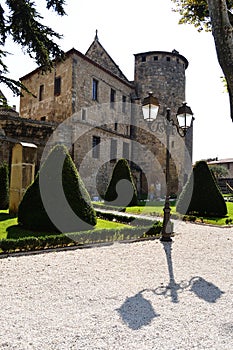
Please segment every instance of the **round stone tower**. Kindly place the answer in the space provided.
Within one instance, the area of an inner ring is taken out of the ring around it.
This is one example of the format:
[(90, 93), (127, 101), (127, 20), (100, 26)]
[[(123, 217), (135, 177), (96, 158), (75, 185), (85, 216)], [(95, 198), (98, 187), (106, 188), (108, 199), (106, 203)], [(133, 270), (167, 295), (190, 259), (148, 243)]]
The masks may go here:
[[(145, 165), (149, 184), (153, 183), (157, 180), (162, 183), (163, 195), (165, 192), (165, 182), (161, 178), (161, 173), (159, 176), (159, 171), (166, 172), (166, 134), (165, 130), (160, 132), (159, 126), (163, 121), (167, 114), (167, 109), (170, 108), (170, 115), (173, 120), (177, 122), (176, 114), (178, 109), (185, 100), (185, 71), (188, 66), (188, 60), (177, 51), (173, 50), (172, 52), (160, 51), (153, 51), (135, 54), (135, 72), (134, 81), (136, 92), (136, 101), (143, 101), (150, 91), (157, 98), (160, 105), (158, 115), (154, 124), (143, 119), (143, 115), (138, 120), (138, 127), (135, 138), (139, 143), (145, 145), (155, 156), (156, 160), (160, 166), (154, 167), (155, 160), (151, 159), (145, 160), (145, 154), (135, 145), (133, 151), (135, 158), (135, 162), (140, 160), (142, 164), (151, 164), (154, 168), (147, 169)], [(191, 170), (192, 149), (193, 133), (192, 127), (189, 129), (185, 137), (181, 138), (173, 127), (172, 133), (170, 130), (170, 145), (169, 145), (171, 156), (169, 172), (170, 172), (170, 192), (176, 194), (180, 191), (188, 176)], [(139, 127), (143, 125), (143, 130)], [(149, 133), (144, 132), (148, 129)]]
[(167, 108), (171, 108), (171, 115), (173, 118), (176, 113), (178, 108), (185, 99), (185, 71), (188, 66), (188, 61), (184, 56), (180, 55), (178, 51), (174, 50), (172, 52), (158, 51), (154, 51), (135, 54), (135, 84), (137, 96), (141, 99), (143, 99), (147, 96), (149, 91), (153, 92), (154, 96), (158, 98), (160, 105), (159, 114), (165, 114)]

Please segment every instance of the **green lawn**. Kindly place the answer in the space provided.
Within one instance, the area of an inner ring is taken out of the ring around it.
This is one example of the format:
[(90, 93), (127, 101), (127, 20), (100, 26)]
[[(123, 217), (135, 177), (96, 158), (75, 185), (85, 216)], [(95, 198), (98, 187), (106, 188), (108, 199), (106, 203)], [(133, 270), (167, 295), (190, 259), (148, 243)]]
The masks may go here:
[[(36, 237), (49, 235), (48, 234), (48, 232), (43, 232), (33, 231), (21, 228), (18, 224), (17, 222), (17, 218), (9, 215), (8, 210), (0, 210), (0, 239), (7, 238), (29, 237), (34, 236)], [(128, 225), (122, 224), (120, 223), (107, 221), (102, 219), (98, 219), (97, 221), (97, 225), (95, 226), (94, 230), (105, 229), (117, 228), (126, 227), (131, 227)], [(55, 233), (50, 233), (53, 234)]]
[[(48, 235), (48, 233), (34, 231), (23, 229), (17, 224), (17, 218), (9, 215), (8, 210), (0, 210), (0, 239), (7, 238), (13, 238), (34, 236), (38, 237)], [(153, 205), (139, 206), (126, 208), (126, 212), (130, 214), (158, 215), (163, 216), (163, 203), (156, 203)], [(198, 218), (198, 216), (196, 221), (201, 221), (205, 223), (209, 223), (217, 225), (226, 225), (226, 219), (232, 219), (232, 225), (233, 223), (233, 202), (227, 202), (228, 215), (223, 218)], [(131, 226), (115, 222), (99, 219), (98, 218), (97, 224), (93, 230), (127, 227)], [(175, 210), (175, 206), (174, 202), (171, 206), (171, 214), (177, 214)]]
[[(156, 203), (153, 205), (149, 204), (145, 206), (141, 206), (131, 207), (126, 208), (126, 212), (132, 214), (157, 215), (161, 216), (163, 215), (163, 211), (164, 203)], [(225, 225), (226, 223), (226, 219), (232, 219), (232, 225), (233, 223), (233, 202), (227, 202), (226, 204), (227, 206), (228, 214), (226, 217), (222, 218), (218, 218), (218, 217), (214, 218), (204, 217), (197, 217), (197, 221), (200, 221), (205, 223), (209, 223), (217, 225)], [(171, 208), (171, 214), (178, 214), (175, 209), (176, 209), (175, 204), (173, 201), (170, 206)]]

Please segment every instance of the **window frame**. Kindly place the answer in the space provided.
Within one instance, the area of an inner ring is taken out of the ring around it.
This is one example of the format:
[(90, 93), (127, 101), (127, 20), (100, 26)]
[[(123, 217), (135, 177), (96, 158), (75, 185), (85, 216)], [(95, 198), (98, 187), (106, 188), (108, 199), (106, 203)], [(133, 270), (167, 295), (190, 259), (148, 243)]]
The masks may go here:
[(61, 76), (56, 76), (54, 80), (54, 96), (59, 96), (61, 93)]
[(112, 88), (111, 87), (110, 94), (110, 104), (111, 108), (114, 108), (114, 106), (116, 98), (116, 90)]
[(100, 146), (101, 140), (100, 136), (93, 135), (92, 138), (92, 158), (97, 159), (101, 158), (100, 157)]
[(130, 149), (130, 144), (127, 142), (123, 142), (122, 155), (124, 159), (129, 159)]
[(43, 100), (44, 100), (44, 84), (41, 84), (39, 87), (39, 102)]
[(92, 100), (94, 101), (98, 101), (98, 88), (99, 82), (96, 78), (92, 78)]
[(115, 139), (111, 139), (110, 148), (110, 161), (116, 161), (117, 157), (117, 140)]

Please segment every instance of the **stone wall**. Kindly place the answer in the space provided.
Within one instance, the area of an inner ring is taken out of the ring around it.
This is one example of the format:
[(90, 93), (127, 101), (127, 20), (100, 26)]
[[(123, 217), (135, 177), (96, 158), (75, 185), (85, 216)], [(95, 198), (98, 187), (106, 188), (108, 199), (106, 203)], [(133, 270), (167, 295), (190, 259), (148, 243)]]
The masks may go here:
[[(26, 94), (20, 100), (20, 115), (25, 118), (29, 118), (39, 120), (44, 117), (47, 121), (60, 122), (64, 121), (74, 113), (90, 106), (101, 104), (110, 104), (110, 95), (111, 89), (115, 89), (115, 102), (122, 101), (122, 96), (126, 96), (126, 102), (130, 102), (130, 97), (134, 87), (129, 83), (118, 77), (114, 76), (111, 72), (104, 69), (76, 50), (72, 48), (67, 54), (67, 59), (63, 62), (57, 63), (55, 69), (50, 73), (44, 74), (38, 69), (21, 78), (21, 82), (36, 96), (36, 98), (31, 95)], [(55, 77), (61, 77), (61, 90), (59, 95), (54, 95), (54, 87)], [(97, 100), (93, 100), (92, 91), (92, 82), (95, 78), (98, 82), (98, 96)], [(44, 86), (43, 96), (39, 95), (40, 86)]]
[[(20, 115), (25, 118), (40, 120), (43, 118), (47, 121), (56, 122), (60, 122), (69, 117), (72, 113), (72, 57), (67, 57), (65, 64), (61, 63), (57, 63), (56, 67), (50, 72), (42, 74), (41, 70), (39, 68), (33, 71), (22, 78), (21, 81), (28, 89), (33, 94), (24, 93), (24, 96), (20, 98)], [(55, 78), (57, 78), (61, 76), (61, 93), (56, 95), (54, 91), (54, 86)], [(43, 86), (43, 90), (40, 94), (40, 87)]]
[(160, 105), (160, 114), (166, 115), (166, 109), (171, 108), (171, 117), (175, 116), (178, 108), (185, 99), (185, 70), (188, 66), (188, 62), (185, 57), (181, 55), (175, 50), (172, 52), (166, 52), (156, 51), (137, 54), (135, 56), (135, 81), (134, 81), (137, 94), (141, 99), (145, 98), (150, 90), (158, 98)]
[(41, 156), (45, 145), (50, 136), (57, 126), (57, 124), (55, 123), (44, 122), (32, 120), (13, 115), (2, 114), (0, 116), (0, 127), (4, 132), (4, 136), (0, 137), (1, 147), (0, 156), (1, 156), (0, 160), (4, 160), (10, 164), (11, 162), (11, 153), (13, 145), (21, 141), (23, 142), (34, 143), (38, 147), (37, 152), (37, 158), (36, 169), (38, 170), (40, 163)]
[[(39, 68), (20, 79), (35, 96), (27, 95), (21, 98), (20, 111), (22, 118), (15, 116), (4, 116), (0, 121), (5, 138), (4, 145), (8, 142), (22, 141), (35, 143), (38, 147), (38, 167), (43, 149), (49, 137), (58, 125), (60, 129), (55, 136), (56, 141), (67, 145), (89, 191), (92, 196), (104, 193), (111, 175), (116, 159), (126, 157), (131, 163), (139, 192), (147, 192), (150, 185), (159, 181), (162, 186), (162, 195), (166, 192), (165, 176), (166, 134), (164, 123), (166, 116), (166, 109), (170, 107), (172, 119), (176, 119), (176, 111), (185, 99), (185, 70), (188, 65), (188, 61), (176, 51), (170, 52), (153, 51), (135, 55), (135, 82), (130, 83), (96, 38), (85, 55), (74, 49), (67, 52), (65, 61), (58, 63), (53, 71), (42, 75)], [(177, 138), (176, 131), (172, 128), (170, 138), (170, 154), (171, 192), (176, 192), (180, 190), (189, 171), (186, 171), (187, 156), (185, 152), (184, 140)], [(145, 121), (140, 111), (143, 98), (147, 96), (149, 91), (153, 92), (160, 102), (159, 118), (151, 124)], [(93, 156), (93, 136), (100, 139), (100, 152), (99, 157)], [(186, 145), (191, 155), (192, 148), (192, 130), (186, 138)], [(117, 147), (115, 159), (111, 159), (111, 144), (114, 140)], [(60, 77), (60, 93), (55, 94), (55, 79)], [(93, 98), (93, 80), (97, 81), (97, 99)], [(10, 155), (5, 150), (9, 147), (4, 146), (2, 153), (9, 159)], [(114, 103), (110, 103), (110, 95), (114, 89)], [(127, 149), (129, 153), (127, 158), (122, 149)], [(134, 116), (134, 105), (138, 112)]]

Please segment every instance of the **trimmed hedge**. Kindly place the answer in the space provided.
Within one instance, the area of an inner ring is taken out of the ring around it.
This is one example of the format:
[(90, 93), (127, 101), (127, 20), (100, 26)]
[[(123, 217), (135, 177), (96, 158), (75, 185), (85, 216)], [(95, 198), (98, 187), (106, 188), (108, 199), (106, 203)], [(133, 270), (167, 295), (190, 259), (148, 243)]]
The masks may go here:
[(199, 216), (224, 217), (227, 213), (227, 209), (225, 201), (209, 168), (205, 161), (200, 161), (195, 164), (192, 173), (182, 192), (179, 197), (176, 207), (177, 212), (184, 214)]
[[(96, 225), (97, 221), (96, 214), (89, 195), (71, 158), (66, 147), (62, 145), (57, 145), (52, 150), (36, 176), (35, 180), (27, 190), (19, 206), (18, 215), (18, 221), (24, 228), (38, 230), (54, 232), (60, 231), (64, 233), (66, 232), (86, 230)], [(54, 224), (48, 215), (43, 203), (41, 195), (41, 183), (43, 183), (43, 193), (47, 189), (43, 196), (47, 196), (47, 205), (51, 209), (55, 219)], [(63, 165), (62, 170), (62, 185), (59, 181), (59, 164)], [(64, 192), (65, 199), (62, 197)], [(67, 207), (63, 206), (67, 203)], [(58, 228), (55, 226), (57, 224)]]
[[(105, 201), (109, 203), (111, 206), (126, 207), (133, 206), (137, 205), (137, 192), (131, 172), (128, 163), (126, 159), (119, 159), (115, 166), (108, 186), (104, 197)], [(121, 180), (127, 180), (124, 182)], [(119, 184), (119, 189), (118, 187)]]
[[(114, 213), (109, 212), (104, 212), (100, 210), (96, 210), (96, 213), (99, 218), (111, 221), (115, 220), (118, 222), (124, 223), (127, 224), (131, 223), (134, 225), (135, 222), (137, 226), (138, 225), (145, 226), (148, 225), (153, 225), (153, 224), (152, 220), (144, 218), (141, 218), (130, 215), (122, 215)], [(158, 224), (159, 226), (159, 221)]]
[(127, 228), (110, 229), (82, 231), (77, 233), (71, 233), (67, 235), (59, 234), (61, 235), (52, 235), (40, 237), (24, 237), (17, 239), (4, 239), (0, 240), (0, 249), (5, 253), (17, 251), (27, 251), (43, 249), (48, 248), (55, 248), (68, 246), (94, 243), (98, 243), (111, 242), (119, 240), (124, 240), (137, 239), (143, 237), (155, 236), (161, 234), (162, 224), (163, 223), (159, 222), (154, 224), (152, 228), (148, 226)]
[(4, 253), (17, 251), (15, 250), (23, 251), (28, 251), (48, 248), (63, 247), (73, 243), (72, 239), (62, 234), (60, 235), (54, 235), (38, 237), (24, 237), (16, 239), (4, 239), (0, 240), (0, 250), (1, 248)]
[(3, 210), (8, 209), (9, 205), (9, 171), (7, 163), (3, 162), (0, 166), (0, 209)]

